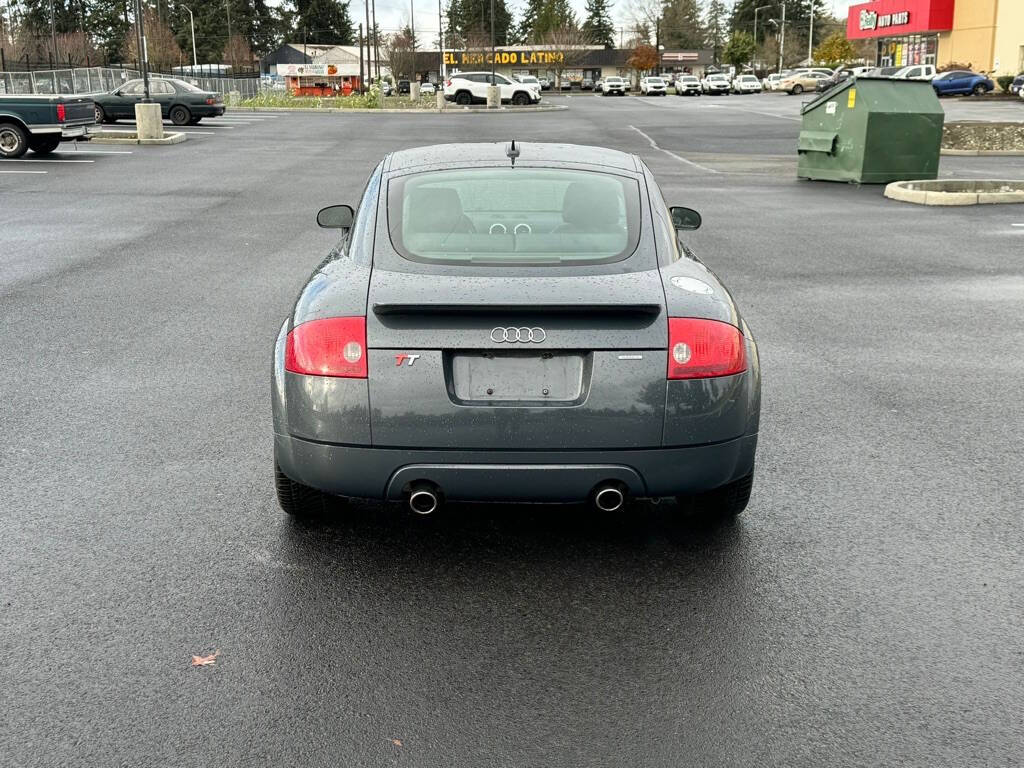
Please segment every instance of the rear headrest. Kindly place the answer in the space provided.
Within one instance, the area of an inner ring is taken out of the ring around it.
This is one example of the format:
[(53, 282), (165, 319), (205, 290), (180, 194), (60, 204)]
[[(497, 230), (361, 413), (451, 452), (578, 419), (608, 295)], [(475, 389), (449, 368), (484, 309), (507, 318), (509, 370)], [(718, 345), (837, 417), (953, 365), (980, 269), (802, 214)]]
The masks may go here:
[(562, 219), (566, 222), (578, 226), (597, 225), (597, 228), (614, 227), (619, 221), (619, 200), (613, 185), (582, 182), (573, 182), (567, 187), (563, 201)]
[(453, 232), (461, 227), (464, 215), (460, 197), (454, 188), (432, 187), (413, 188), (408, 197), (405, 229), (409, 232)]

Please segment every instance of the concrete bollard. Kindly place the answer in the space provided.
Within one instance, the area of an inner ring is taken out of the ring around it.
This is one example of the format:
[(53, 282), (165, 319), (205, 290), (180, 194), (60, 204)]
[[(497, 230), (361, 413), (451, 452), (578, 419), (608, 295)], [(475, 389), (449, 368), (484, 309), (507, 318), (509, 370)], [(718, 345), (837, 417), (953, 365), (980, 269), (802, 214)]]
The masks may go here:
[(139, 103), (135, 104), (136, 131), (138, 139), (163, 139), (164, 135), (162, 117), (162, 109), (160, 103)]
[(499, 108), (501, 104), (500, 93), (500, 87), (496, 85), (488, 85), (487, 90), (487, 108)]
[(411, 102), (418, 102), (420, 98), (420, 82), (410, 82), (410, 92), (409, 96)]
[(435, 97), (436, 103), (436, 107), (438, 111), (442, 111), (445, 109), (446, 103), (444, 96), (443, 90), (437, 90)]

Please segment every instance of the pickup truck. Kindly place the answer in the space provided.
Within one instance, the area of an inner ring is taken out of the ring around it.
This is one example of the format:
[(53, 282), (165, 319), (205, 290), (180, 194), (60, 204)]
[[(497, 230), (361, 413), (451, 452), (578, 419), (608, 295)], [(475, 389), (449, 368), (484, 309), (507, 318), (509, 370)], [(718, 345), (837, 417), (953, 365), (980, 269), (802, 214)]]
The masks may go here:
[(95, 112), (93, 100), (88, 96), (41, 94), (12, 94), (0, 96), (0, 158), (18, 158), (30, 149), (39, 155), (54, 152), (62, 141), (87, 141), (90, 137), (91, 128), (95, 125)]

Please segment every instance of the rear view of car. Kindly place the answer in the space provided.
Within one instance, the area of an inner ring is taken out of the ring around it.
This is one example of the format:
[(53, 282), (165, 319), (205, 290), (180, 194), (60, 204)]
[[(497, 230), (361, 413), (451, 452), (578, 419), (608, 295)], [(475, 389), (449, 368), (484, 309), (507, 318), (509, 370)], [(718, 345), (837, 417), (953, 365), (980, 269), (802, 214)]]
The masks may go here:
[(523, 144), (466, 144), (412, 149), (391, 154), (374, 170), (353, 220), (351, 208), (337, 207), (322, 211), (320, 221), (345, 229), (342, 247), (313, 273), (281, 328), (274, 354), (272, 393), (277, 487), (280, 504), (291, 514), (312, 514), (322, 510), (329, 495), (404, 500), (415, 513), (430, 514), (446, 500), (590, 501), (602, 510), (615, 511), (630, 497), (679, 497), (681, 503), (720, 518), (735, 515), (747, 504), (753, 475), (761, 395), (757, 347), (731, 296), (709, 270), (678, 247), (677, 234), (700, 224), (695, 211), (666, 208), (651, 172), (635, 156), (589, 146)]

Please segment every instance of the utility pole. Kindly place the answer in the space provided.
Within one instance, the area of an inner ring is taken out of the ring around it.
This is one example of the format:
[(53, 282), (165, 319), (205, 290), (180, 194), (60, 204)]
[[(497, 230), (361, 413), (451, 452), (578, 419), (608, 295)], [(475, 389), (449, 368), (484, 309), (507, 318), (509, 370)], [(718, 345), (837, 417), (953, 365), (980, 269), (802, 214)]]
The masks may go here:
[(376, 21), (375, 8), (375, 0), (371, 0), (371, 11), (373, 23), (373, 44), (374, 48), (375, 76), (378, 83), (380, 80), (380, 59), (378, 33), (378, 29)]
[(784, 0), (782, 1), (782, 16), (780, 28), (780, 45), (778, 71), (781, 73), (783, 66), (785, 39), (786, 5)]
[[(368, 79), (373, 79), (373, 73), (371, 57), (370, 32), (370, 23), (369, 0), (364, 0), (364, 9), (366, 24), (366, 53), (367, 65), (366, 74)], [(366, 88), (362, 88), (363, 92), (365, 92)]]
[(182, 4), (182, 7), (190, 14), (190, 26), (192, 43), (193, 53), (193, 68), (192, 75), (195, 76), (197, 69), (197, 57), (195, 37), (194, 26), (194, 19), (192, 10), (186, 5)]
[[(757, 40), (758, 18), (759, 11), (765, 9), (772, 7), (768, 5), (763, 5), (755, 8), (754, 25), (754, 41), (755, 47), (754, 58), (757, 54)], [(757, 62), (752, 61), (752, 70), (757, 68), (753, 65)]]
[(442, 5), (441, 0), (438, 0), (439, 26), (440, 67), (439, 72), (442, 85), (446, 81), (447, 77), (444, 43), (444, 35), (443, 22)]
[(227, 44), (231, 58), (232, 68), (233, 70), (234, 51), (231, 45), (231, 37), (232, 35), (231, 30), (230, 7), (230, 0), (225, 0), (225, 3), (227, 11), (227, 29), (228, 35), (227, 40)]
[(144, 19), (140, 0), (134, 0), (135, 18), (137, 30), (137, 37), (139, 48), (139, 57), (143, 80), (144, 92), (143, 103), (151, 103), (148, 70), (148, 54), (144, 28)]
[(359, 44), (360, 50), (359, 54), (360, 76), (360, 93), (364, 93), (364, 70), (363, 47), (364, 43), (363, 36), (363, 26), (361, 22), (359, 25)]
[(808, 66), (812, 65), (813, 38), (814, 10), (814, 4), (815, 0), (809, 0), (810, 14), (810, 20), (808, 44)]
[(491, 85), (494, 86), (496, 85), (494, 74), (495, 76), (495, 23), (494, 0), (491, 0), (490, 5), (490, 25), (491, 47)]
[(50, 15), (51, 37), (53, 52), (53, 56), (55, 63), (58, 59), (55, 28), (55, 19), (54, 0), (50, 0)]
[(416, 78), (416, 58), (415, 60), (416, 50), (415, 23), (414, 16), (414, 0), (410, 0), (410, 24), (412, 59), (412, 72), (410, 76), (410, 81), (414, 81)]

